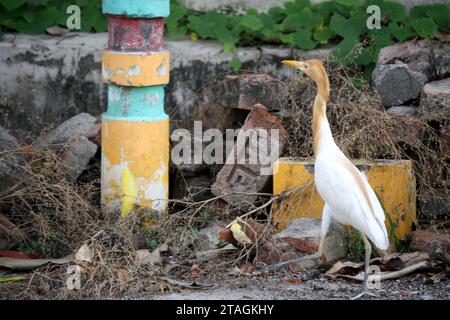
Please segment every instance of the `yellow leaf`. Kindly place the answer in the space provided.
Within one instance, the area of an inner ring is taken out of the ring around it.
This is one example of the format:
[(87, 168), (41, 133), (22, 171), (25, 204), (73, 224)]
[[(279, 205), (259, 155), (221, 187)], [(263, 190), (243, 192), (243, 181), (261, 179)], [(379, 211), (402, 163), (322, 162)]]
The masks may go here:
[(240, 243), (244, 245), (251, 244), (252, 242), (251, 240), (245, 233), (242, 229), (240, 225), (236, 220), (231, 226), (230, 229), (232, 231), (233, 235), (234, 238)]
[(198, 40), (198, 36), (197, 33), (193, 32), (191, 34), (191, 40), (193, 41), (197, 41)]
[(128, 167), (122, 170), (121, 177), (121, 183), (122, 191), (123, 195), (121, 199), (121, 216), (124, 217), (128, 215), (132, 211), (136, 201), (137, 195), (137, 191), (136, 180), (133, 174)]

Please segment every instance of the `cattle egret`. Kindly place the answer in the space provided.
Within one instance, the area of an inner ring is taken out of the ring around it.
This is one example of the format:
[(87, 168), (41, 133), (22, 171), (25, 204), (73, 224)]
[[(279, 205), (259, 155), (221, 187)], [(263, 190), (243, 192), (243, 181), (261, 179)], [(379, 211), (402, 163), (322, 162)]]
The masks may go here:
[(315, 164), (314, 175), (316, 188), (325, 203), (322, 215), (321, 234), (318, 252), (302, 258), (281, 263), (280, 266), (312, 259), (316, 259), (322, 256), (324, 244), (324, 239), (327, 233), (331, 218), (343, 224), (350, 225), (360, 231), (365, 245), (365, 270), (363, 291), (352, 299), (357, 299), (367, 294), (374, 295), (368, 292), (368, 271), (371, 254), (371, 245), (367, 238), (380, 250), (386, 250), (389, 245), (388, 235), (385, 225), (385, 216), (381, 205), (375, 193), (369, 184), (365, 175), (359, 171), (337, 146), (333, 138), (329, 123), (326, 116), (326, 108), (330, 90), (328, 76), (321, 61), (313, 59), (305, 61), (284, 60), (282, 63), (295, 68), (315, 81), (318, 90), (314, 103), (312, 126), (313, 132), (313, 146), (315, 158)]

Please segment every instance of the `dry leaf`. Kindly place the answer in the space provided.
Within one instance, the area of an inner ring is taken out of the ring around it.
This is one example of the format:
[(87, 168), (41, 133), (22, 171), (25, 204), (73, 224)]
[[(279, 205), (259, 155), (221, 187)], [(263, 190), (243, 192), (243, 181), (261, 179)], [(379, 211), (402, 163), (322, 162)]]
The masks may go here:
[(149, 265), (155, 266), (156, 265), (162, 265), (162, 261), (160, 255), (159, 249), (158, 248), (151, 252), (146, 249), (144, 249), (136, 251), (137, 263), (138, 266)]
[(31, 270), (40, 267), (49, 263), (54, 264), (65, 264), (73, 261), (73, 256), (69, 256), (59, 259), (24, 259), (4, 258), (0, 258), (0, 267), (17, 270)]
[(75, 254), (75, 263), (84, 262), (92, 263), (94, 258), (94, 252), (87, 244), (83, 244), (78, 250)]
[(48, 34), (55, 36), (63, 36), (69, 32), (69, 30), (68, 29), (57, 26), (54, 26), (47, 28), (46, 31)]

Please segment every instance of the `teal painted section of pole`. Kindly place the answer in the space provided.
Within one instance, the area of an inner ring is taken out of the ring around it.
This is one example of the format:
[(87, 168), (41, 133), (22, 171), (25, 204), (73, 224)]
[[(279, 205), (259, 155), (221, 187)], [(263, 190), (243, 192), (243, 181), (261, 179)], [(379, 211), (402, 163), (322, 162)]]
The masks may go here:
[(103, 14), (124, 15), (131, 17), (152, 18), (161, 17), (165, 17), (169, 16), (170, 12), (170, 0), (103, 0)]
[(108, 110), (103, 116), (105, 120), (108, 119), (132, 121), (160, 121), (168, 118), (168, 115), (164, 111), (164, 85), (140, 87), (127, 87), (110, 84), (108, 88)]

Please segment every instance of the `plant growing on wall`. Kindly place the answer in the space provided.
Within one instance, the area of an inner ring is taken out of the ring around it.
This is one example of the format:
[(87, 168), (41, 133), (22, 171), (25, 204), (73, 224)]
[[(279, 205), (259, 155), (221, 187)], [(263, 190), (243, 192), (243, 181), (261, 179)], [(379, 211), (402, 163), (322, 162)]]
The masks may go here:
[[(408, 15), (403, 4), (381, 0), (366, 0), (362, 5), (356, 0), (342, 0), (328, 1), (312, 5), (309, 0), (294, 0), (286, 3), (281, 7), (273, 7), (266, 13), (260, 13), (253, 9), (249, 9), (243, 14), (211, 11), (203, 13), (195, 12), (182, 5), (176, 0), (171, 0), (171, 14), (166, 21), (166, 32), (173, 37), (182, 37), (189, 36), (192, 40), (211, 39), (223, 43), (225, 52), (234, 53), (237, 47), (264, 44), (285, 45), (304, 50), (311, 50), (323, 44), (331, 43), (337, 45), (333, 52), (334, 57), (345, 65), (356, 64), (366, 70), (366, 75), (370, 74), (381, 48), (393, 44), (416, 38), (434, 38), (439, 29), (450, 30), (450, 10), (446, 4), (438, 4), (415, 6)], [(106, 32), (106, 18), (101, 12), (101, 0), (0, 0), (0, 28), (30, 34), (40, 34), (53, 25), (65, 26), (67, 17), (66, 8), (73, 3), (81, 7), (81, 32)], [(367, 29), (366, 22), (369, 15), (365, 9), (370, 5), (379, 5), (382, 14), (381, 29)], [(234, 68), (240, 68), (241, 62), (235, 57), (229, 64)]]

